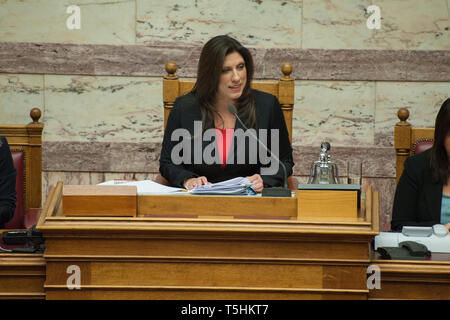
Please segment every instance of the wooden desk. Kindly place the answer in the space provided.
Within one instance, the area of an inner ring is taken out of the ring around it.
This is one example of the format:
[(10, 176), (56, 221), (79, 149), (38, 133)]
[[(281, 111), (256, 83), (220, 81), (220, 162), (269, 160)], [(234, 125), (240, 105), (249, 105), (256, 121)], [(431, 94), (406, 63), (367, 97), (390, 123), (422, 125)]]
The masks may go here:
[[(37, 227), (45, 234), (47, 247), (44, 254), (0, 254), (0, 298), (95, 299), (345, 299), (450, 299), (450, 255), (433, 254), (430, 261), (398, 261), (382, 260), (369, 250), (369, 242), (378, 232), (378, 197), (370, 201), (369, 215), (356, 221), (305, 221), (264, 219), (182, 218), (146, 217), (141, 215), (135, 218), (63, 217), (60, 208), (60, 185), (52, 188)], [(381, 268), (381, 290), (366, 290), (366, 268), (373, 263)], [(81, 290), (68, 290), (67, 285), (69, 265), (79, 265), (81, 273)]]
[(431, 259), (424, 261), (400, 260), (380, 260), (378, 253), (372, 253), (372, 264), (379, 266), (381, 271), (381, 289), (370, 290), (369, 299), (450, 299), (450, 254), (432, 254)]
[[(370, 194), (366, 209), (366, 217), (353, 221), (334, 221), (327, 219), (312, 221), (261, 219), (180, 218), (146, 217), (140, 216), (131, 218), (109, 217), (65, 217), (61, 215), (61, 196), (62, 184), (57, 184), (50, 192), (37, 227), (46, 237), (46, 249), (44, 255), (46, 263), (46, 275), (45, 290), (47, 299), (346, 299), (367, 299), (369, 292), (366, 286), (366, 269), (370, 263), (369, 243), (378, 232), (378, 193)], [(81, 289), (69, 290), (66, 285), (68, 277), (67, 268), (73, 264), (80, 268)], [(243, 212), (236, 212), (236, 216), (242, 216)], [(277, 209), (283, 211), (283, 204)]]
[(42, 254), (27, 254), (5, 253), (0, 253), (0, 299), (45, 299), (44, 285), (46, 273), (45, 268), (45, 261)]
[[(46, 264), (42, 253), (32, 253), (28, 254), (16, 253), (11, 253), (0, 251), (0, 299), (45, 299), (44, 285), (46, 273), (45, 268)], [(11, 249), (17, 247), (22, 247), (19, 245), (7, 245), (2, 242), (2, 233), (10, 230), (0, 229), (0, 246), (5, 249)]]

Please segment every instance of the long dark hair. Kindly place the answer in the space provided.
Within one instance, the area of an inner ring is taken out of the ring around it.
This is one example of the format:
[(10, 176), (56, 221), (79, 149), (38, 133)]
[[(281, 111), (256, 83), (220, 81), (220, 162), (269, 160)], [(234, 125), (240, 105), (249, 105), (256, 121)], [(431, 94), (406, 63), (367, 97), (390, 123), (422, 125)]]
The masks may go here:
[(220, 116), (214, 106), (214, 102), (217, 94), (224, 61), (226, 56), (234, 52), (238, 52), (243, 57), (247, 73), (247, 80), (241, 96), (237, 101), (236, 107), (239, 115), (246, 122), (247, 126), (256, 129), (256, 120), (254, 98), (250, 86), (253, 78), (254, 68), (253, 60), (250, 51), (239, 43), (238, 41), (226, 35), (220, 35), (209, 40), (202, 49), (198, 65), (197, 79), (192, 92), (197, 98), (200, 104), (202, 115), (202, 124), (204, 130), (213, 123), (216, 116)]
[(431, 159), (432, 177), (435, 182), (440, 183), (446, 184), (449, 177), (450, 177), (449, 166), (449, 161), (447, 151), (445, 147), (445, 140), (448, 134), (450, 134), (450, 98), (448, 98), (442, 105), (437, 115), (435, 124), (434, 141), (431, 153)]

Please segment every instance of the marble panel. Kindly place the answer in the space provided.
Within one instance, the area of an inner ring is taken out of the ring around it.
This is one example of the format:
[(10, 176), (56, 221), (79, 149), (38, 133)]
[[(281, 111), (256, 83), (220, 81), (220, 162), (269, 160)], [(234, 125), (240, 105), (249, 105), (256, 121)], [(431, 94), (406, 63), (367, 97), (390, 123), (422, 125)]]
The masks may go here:
[[(180, 46), (175, 43), (163, 45), (91, 45), (52, 43), (24, 43), (0, 42), (0, 73), (27, 74), (86, 75), (121, 76), (139, 76), (160, 77), (166, 75), (165, 64), (169, 61), (175, 61), (178, 66), (177, 75), (181, 77), (195, 77), (201, 46), (189, 45)], [(249, 48), (254, 58), (255, 69), (254, 79), (276, 79), (282, 77), (281, 64), (289, 61), (293, 67), (292, 77), (298, 80), (392, 81), (450, 81), (450, 51), (436, 50), (432, 51), (416, 50), (342, 50), (283, 48)]]
[(45, 76), (45, 101), (46, 127), (44, 137), (44, 141), (113, 142), (141, 142), (162, 141), (163, 131), (162, 80), (157, 78), (101, 77), (77, 76)]
[(369, 49), (366, 43), (370, 38), (373, 32), (366, 27), (366, 22), (369, 16), (366, 12), (366, 8), (372, 4), (372, 0), (323, 0), (319, 1), (311, 0), (303, 0), (303, 13), (302, 48), (329, 49)]
[(190, 46), (179, 47), (177, 46), (146, 46), (142, 45), (124, 46), (97, 45), (93, 47), (94, 56), (92, 59), (95, 75), (112, 75), (135, 76), (164, 76), (168, 74), (164, 67), (168, 61), (176, 61), (178, 68), (176, 72), (178, 76), (195, 76), (197, 72), (197, 66), (200, 53), (200, 47)]
[[(293, 67), (292, 77), (298, 80), (380, 80), (378, 79), (398, 81), (407, 80), (407, 74), (408, 68), (414, 70), (418, 65), (422, 65), (423, 61), (409, 61), (410, 51), (376, 50), (356, 50), (294, 49), (267, 49), (264, 59), (264, 76), (269, 77), (279, 77), (281, 63), (290, 62)], [(420, 78), (424, 72), (433, 77), (438, 74), (436, 66), (449, 59), (445, 53), (440, 55), (434, 55), (429, 61), (434, 63), (422, 67), (422, 72), (416, 72), (415, 75)], [(450, 77), (446, 74), (440, 74), (443, 70), (439, 67), (439, 75), (445, 79)]]
[(393, 133), (395, 124), (399, 121), (397, 114), (398, 109), (404, 107), (408, 108), (410, 115), (408, 121), (413, 125), (419, 127), (433, 127), (438, 110), (444, 101), (449, 97), (450, 89), (450, 83), (434, 82), (376, 82), (375, 142), (377, 146), (393, 146)]
[(234, 37), (243, 44), (255, 47), (300, 47), (301, 37), (301, 19), (302, 13), (301, 0), (288, 0), (284, 1), (270, 0), (215, 0), (211, 1), (197, 0), (181, 1), (177, 0), (155, 1), (137, 0), (136, 43), (159, 43), (176, 42), (180, 44), (195, 44), (202, 45), (211, 38), (219, 34), (227, 34)]
[[(78, 171), (101, 172), (159, 172), (159, 158), (161, 147), (161, 142), (156, 143), (150, 142), (135, 143), (115, 142), (52, 142), (44, 141), (43, 146), (43, 171)], [(389, 178), (395, 177), (395, 150), (391, 147), (333, 147), (329, 153), (333, 161), (338, 165), (339, 175), (343, 179), (347, 177), (347, 163), (362, 163), (362, 177)], [(317, 160), (320, 150), (319, 146), (293, 146), (294, 176), (309, 176), (311, 163)]]
[(92, 45), (60, 44), (62, 43), (52, 44), (43, 43), (5, 42), (0, 42), (0, 72), (5, 73), (45, 74), (86, 74), (91, 75), (95, 74), (93, 60), (94, 55)]
[(145, 142), (137, 143), (115, 142), (50, 142), (46, 141), (43, 145), (43, 170), (52, 171), (80, 171), (103, 172), (158, 172), (159, 168), (159, 158), (162, 138), (159, 142)]
[(111, 0), (84, 0), (76, 1), (76, 5), (80, 7), (80, 29), (68, 29), (65, 22), (72, 14), (66, 12), (67, 8), (75, 2), (68, 0), (33, 0), (25, 1), (8, 0), (0, 2), (0, 41), (29, 42), (91, 43), (102, 44), (135, 44), (135, 1)]
[[(395, 177), (395, 150), (391, 147), (386, 148), (372, 147), (332, 147), (328, 153), (331, 157), (331, 160), (335, 162), (338, 168), (339, 177), (345, 181), (347, 174), (348, 164), (357, 164), (362, 163), (362, 177), (367, 178), (373, 177), (380, 178), (390, 178)], [(309, 176), (311, 164), (315, 161), (319, 159), (320, 145), (318, 146), (293, 146), (294, 170), (294, 175), (305, 176)]]
[(332, 146), (369, 146), (374, 144), (373, 124), (374, 120), (374, 82), (343, 82), (315, 81), (296, 81), (295, 88), (295, 104), (293, 116), (293, 146), (315, 146), (319, 148), (322, 141), (329, 141)]
[(412, 51), (409, 51), (407, 63), (407, 80), (412, 81), (437, 81), (439, 82), (450, 81), (449, 77), (450, 73), (450, 50), (437, 50), (433, 51), (425, 50), (416, 50)]
[(367, 43), (367, 47), (379, 49), (400, 50), (450, 50), (450, 28), (449, 11), (445, 1), (439, 0), (418, 1), (410, 0), (377, 0), (374, 4), (380, 7), (381, 15), (381, 28), (378, 30), (374, 30), (373, 35)]
[(31, 109), (36, 107), (44, 111), (43, 77), (43, 75), (4, 74), (0, 74), (0, 123), (5, 124), (26, 124), (32, 121), (30, 114)]

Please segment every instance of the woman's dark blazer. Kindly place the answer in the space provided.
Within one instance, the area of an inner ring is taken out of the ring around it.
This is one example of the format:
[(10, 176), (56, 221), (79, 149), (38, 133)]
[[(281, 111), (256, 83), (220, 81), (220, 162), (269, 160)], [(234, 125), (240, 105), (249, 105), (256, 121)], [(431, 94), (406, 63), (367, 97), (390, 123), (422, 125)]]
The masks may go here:
[[(179, 141), (171, 141), (171, 136), (175, 129), (182, 128), (187, 129), (192, 137), (194, 133), (194, 121), (202, 121), (202, 115), (198, 101), (194, 94), (190, 93), (181, 97), (177, 98), (170, 113), (165, 130), (160, 158), (160, 172), (173, 186), (182, 187), (185, 180), (193, 177), (206, 176), (209, 182), (217, 182), (241, 176), (250, 176), (254, 174), (260, 174), (260, 170), (263, 165), (257, 156), (257, 163), (250, 165), (248, 138), (245, 144), (245, 164), (237, 164), (237, 153), (239, 149), (236, 145), (236, 133), (238, 129), (244, 130), (240, 123), (236, 119), (235, 133), (231, 147), (234, 157), (233, 163), (228, 159), (227, 164), (223, 170), (219, 163), (209, 164), (204, 163), (194, 164), (194, 141), (191, 139), (191, 163), (174, 164), (171, 159), (171, 151)], [(288, 176), (292, 175), (293, 160), (292, 155), (292, 149), (285, 121), (279, 102), (275, 96), (256, 90), (252, 90), (254, 95), (256, 110), (257, 134), (259, 129), (267, 129), (267, 147), (273, 151), (270, 140), (270, 129), (279, 129), (279, 158), (285, 164)], [(284, 174), (282, 167), (278, 166), (278, 172), (274, 175), (269, 176), (261, 175), (265, 186), (276, 186), (282, 184)], [(211, 141), (202, 141), (202, 151), (215, 140), (215, 134)], [(212, 124), (206, 129), (212, 128)], [(245, 119), (241, 118), (245, 124)], [(215, 156), (215, 152), (210, 153)]]
[(441, 207), (443, 183), (433, 183), (430, 162), (431, 149), (408, 158), (404, 164), (404, 170), (398, 183), (395, 194), (391, 227), (392, 231), (401, 231), (403, 226), (430, 226), (440, 223)]
[(4, 137), (0, 136), (0, 229), (4, 227), (4, 223), (8, 222), (13, 216), (16, 204), (16, 193), (15, 189), (16, 179), (16, 170), (13, 165), (12, 156), (9, 147), (8, 143)]

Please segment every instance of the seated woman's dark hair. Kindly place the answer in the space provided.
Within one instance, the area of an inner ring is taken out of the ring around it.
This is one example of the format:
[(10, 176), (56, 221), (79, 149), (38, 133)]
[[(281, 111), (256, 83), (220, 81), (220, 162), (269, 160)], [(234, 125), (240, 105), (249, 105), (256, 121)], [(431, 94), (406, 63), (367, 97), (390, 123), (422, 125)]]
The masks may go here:
[(206, 125), (213, 123), (214, 117), (218, 114), (214, 107), (214, 103), (217, 93), (224, 62), (227, 55), (237, 51), (244, 59), (247, 72), (247, 81), (241, 96), (238, 100), (236, 105), (239, 115), (242, 117), (249, 127), (256, 128), (256, 123), (255, 108), (253, 95), (250, 86), (253, 78), (254, 68), (253, 60), (250, 51), (239, 43), (238, 41), (226, 35), (220, 35), (209, 40), (203, 47), (198, 64), (197, 79), (192, 92), (198, 98), (202, 112), (202, 118), (203, 128), (205, 129)]
[(450, 134), (450, 97), (444, 101), (441, 107), (436, 118), (435, 126), (434, 139), (430, 160), (431, 160), (432, 176), (434, 182), (446, 184), (447, 180), (450, 176), (449, 167), (449, 161), (447, 151), (445, 147), (445, 141), (446, 137)]

